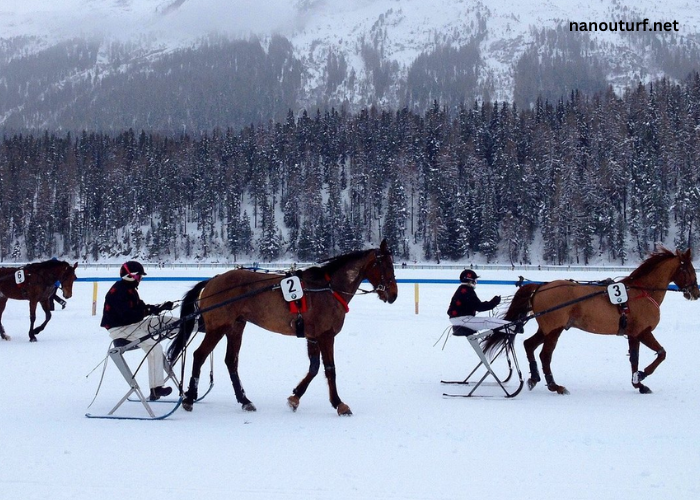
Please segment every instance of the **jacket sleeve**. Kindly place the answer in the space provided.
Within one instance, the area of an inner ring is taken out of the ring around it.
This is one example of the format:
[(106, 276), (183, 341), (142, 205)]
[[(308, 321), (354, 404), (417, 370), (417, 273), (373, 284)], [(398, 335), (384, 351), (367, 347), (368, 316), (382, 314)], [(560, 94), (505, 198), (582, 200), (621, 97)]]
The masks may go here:
[(481, 312), (486, 311), (488, 311), (494, 308), (495, 306), (491, 300), (487, 301), (481, 301), (475, 294), (475, 298), (474, 305), (476, 310)]

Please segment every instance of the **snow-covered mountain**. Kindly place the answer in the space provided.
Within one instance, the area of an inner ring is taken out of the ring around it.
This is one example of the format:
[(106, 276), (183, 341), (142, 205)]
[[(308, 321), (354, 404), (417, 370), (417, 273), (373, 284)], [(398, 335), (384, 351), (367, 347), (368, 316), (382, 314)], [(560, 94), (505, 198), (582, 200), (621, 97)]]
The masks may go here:
[[(524, 3), (507, 0), (265, 0), (51, 0), (0, 1), (0, 83), (8, 84), (6, 73), (16, 70), (8, 64), (45, 52), (63, 41), (81, 38), (101, 41), (93, 62), (66, 69), (40, 83), (50, 91), (89, 77), (101, 81), (117, 73), (155, 71), (147, 66), (179, 50), (195, 50), (211, 35), (229, 39), (257, 37), (266, 49), (272, 35), (280, 35), (291, 42), (293, 56), (300, 66), (297, 107), (326, 103), (362, 106), (373, 103), (395, 106), (441, 98), (442, 93), (424, 82), (432, 76), (437, 85), (467, 88), (459, 99), (517, 100), (525, 104), (536, 98), (531, 93), (543, 90), (531, 81), (547, 78), (545, 71), (561, 75), (583, 65), (588, 68), (572, 82), (552, 84), (564, 92), (581, 80), (593, 80), (594, 88), (611, 83), (616, 90), (665, 76), (680, 78), (700, 64), (700, 3), (696, 0), (591, 0), (585, 3), (571, 0), (532, 0)], [(659, 33), (610, 29), (571, 34), (570, 23), (634, 23), (648, 18), (650, 28), (655, 22), (674, 23), (677, 31)], [(0, 122), (30, 105), (21, 99), (0, 109)], [(34, 112), (35, 119), (21, 122), (28, 126), (58, 125), (45, 114)], [(473, 66), (458, 78), (450, 79), (448, 70), (435, 62), (441, 58), (459, 74), (461, 65)], [(113, 47), (115, 42), (126, 44), (116, 64)], [(87, 92), (84, 87), (75, 89), (76, 94)], [(573, 49), (567, 39), (578, 40)]]

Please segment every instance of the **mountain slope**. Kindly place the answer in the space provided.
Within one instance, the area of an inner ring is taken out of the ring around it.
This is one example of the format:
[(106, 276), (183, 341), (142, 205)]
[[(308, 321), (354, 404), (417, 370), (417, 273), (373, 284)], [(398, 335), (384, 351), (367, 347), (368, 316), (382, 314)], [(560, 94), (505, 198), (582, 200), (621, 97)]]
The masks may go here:
[[(310, 0), (257, 2), (244, 0), (223, 3), (213, 0), (57, 0), (48, 4), (39, 0), (28, 0), (10, 10), (0, 8), (0, 125), (14, 129), (29, 127), (118, 129), (131, 126), (175, 129), (248, 124), (252, 120), (284, 117), (287, 110), (325, 106), (348, 106), (351, 110), (376, 103), (384, 106), (423, 109), (437, 99), (449, 107), (475, 100), (513, 100), (525, 107), (541, 95), (552, 100), (575, 89), (594, 92), (610, 84), (617, 90), (666, 76), (679, 80), (700, 65), (700, 14), (690, 0), (620, 2), (616, 0), (601, 0), (585, 3), (538, 0), (532, 2), (444, 0)], [(570, 23), (635, 21), (647, 18), (652, 22), (676, 22), (678, 31), (667, 33), (598, 31), (571, 33)], [(256, 97), (246, 93), (262, 86), (267, 94), (259, 112), (239, 111), (240, 102), (255, 103)], [(169, 112), (157, 96), (167, 94), (191, 109)], [(144, 94), (132, 111), (124, 101), (138, 93)]]

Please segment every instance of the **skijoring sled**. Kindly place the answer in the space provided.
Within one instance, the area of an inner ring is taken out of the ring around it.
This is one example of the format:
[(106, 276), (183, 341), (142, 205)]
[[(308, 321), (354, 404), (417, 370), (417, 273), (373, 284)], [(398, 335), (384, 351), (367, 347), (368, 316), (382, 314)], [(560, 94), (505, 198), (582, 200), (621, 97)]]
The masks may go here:
[[(514, 341), (516, 334), (512, 329), (513, 324), (502, 327), (509, 337), (505, 343), (491, 355), (487, 356), (482, 347), (483, 341), (495, 332), (491, 329), (478, 331), (466, 330), (472, 332), (465, 336), (479, 360), (476, 365), (463, 380), (441, 380), (441, 384), (463, 386), (471, 389), (466, 393), (443, 393), (443, 397), (450, 398), (483, 397), (491, 397), (495, 394), (475, 394), (478, 388), (489, 385), (499, 387), (503, 392), (506, 398), (513, 398), (521, 392), (524, 382), (514, 347)], [(504, 377), (500, 377), (496, 374), (496, 369), (501, 368), (504, 364), (508, 366)], [(515, 386), (510, 389), (507, 385), (515, 372), (518, 378)], [(494, 381), (486, 381), (491, 377)]]

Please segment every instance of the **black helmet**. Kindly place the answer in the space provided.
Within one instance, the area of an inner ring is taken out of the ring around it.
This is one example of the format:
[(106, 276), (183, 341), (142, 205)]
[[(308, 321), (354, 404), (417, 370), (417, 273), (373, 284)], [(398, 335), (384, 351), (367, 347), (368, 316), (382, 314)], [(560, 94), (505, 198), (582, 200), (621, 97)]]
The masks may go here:
[(120, 269), (120, 278), (130, 281), (140, 281), (141, 277), (147, 274), (144, 269), (142, 265), (137, 261), (128, 261), (123, 264)]
[(466, 283), (471, 282), (475, 282), (479, 277), (476, 273), (476, 272), (470, 269), (465, 269), (460, 275), (460, 282)]

